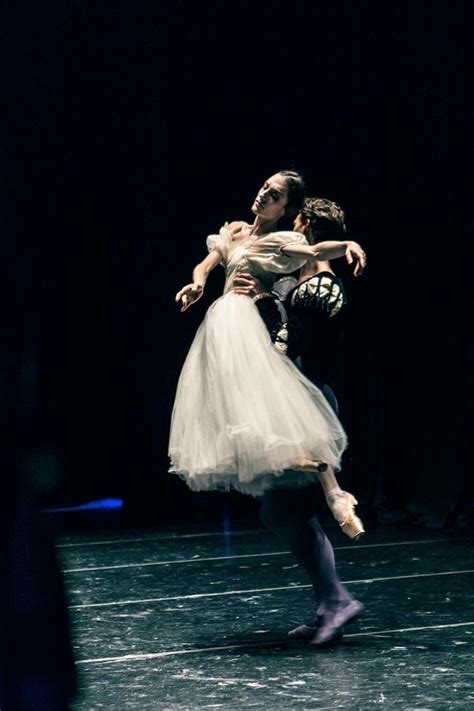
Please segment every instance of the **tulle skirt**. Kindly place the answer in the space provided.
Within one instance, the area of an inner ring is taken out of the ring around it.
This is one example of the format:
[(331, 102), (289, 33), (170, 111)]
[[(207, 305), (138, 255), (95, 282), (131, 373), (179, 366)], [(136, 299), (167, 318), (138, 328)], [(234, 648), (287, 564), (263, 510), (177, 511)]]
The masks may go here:
[[(235, 490), (260, 497), (265, 490), (278, 484), (299, 459), (321, 460), (338, 469), (347, 440), (342, 426), (319, 389), (304, 376), (287, 357), (276, 350), (257, 309), (250, 298), (230, 292), (211, 305), (195, 337), (181, 372), (172, 415), (169, 451), (171, 463), (170, 471), (180, 475), (192, 490)], [(317, 474), (301, 473), (300, 480), (314, 479)]]

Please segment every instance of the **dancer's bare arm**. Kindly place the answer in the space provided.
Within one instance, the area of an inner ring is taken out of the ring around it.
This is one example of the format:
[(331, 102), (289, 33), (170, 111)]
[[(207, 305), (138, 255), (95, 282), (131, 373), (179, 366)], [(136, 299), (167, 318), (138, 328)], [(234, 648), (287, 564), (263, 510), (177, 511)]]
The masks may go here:
[(190, 306), (200, 299), (203, 293), (208, 274), (219, 264), (222, 259), (220, 252), (216, 250), (212, 250), (203, 261), (196, 265), (193, 271), (193, 282), (185, 286), (175, 295), (175, 302), (181, 302), (181, 312), (185, 311)]
[(341, 257), (345, 257), (348, 264), (352, 265), (355, 261), (354, 272), (355, 277), (361, 275), (366, 266), (366, 255), (363, 249), (357, 242), (349, 240), (339, 241), (328, 240), (312, 245), (291, 244), (282, 248), (282, 251), (289, 256), (307, 256), (308, 259), (315, 259), (319, 261), (327, 261)]

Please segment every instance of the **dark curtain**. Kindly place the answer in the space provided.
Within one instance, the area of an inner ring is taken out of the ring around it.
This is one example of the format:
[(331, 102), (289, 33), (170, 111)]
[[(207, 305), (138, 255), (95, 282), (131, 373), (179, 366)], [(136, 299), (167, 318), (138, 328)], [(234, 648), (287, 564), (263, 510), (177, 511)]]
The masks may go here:
[(253, 512), (255, 503), (243, 497), (195, 496), (167, 472), (166, 446), (171, 407), (180, 366), (206, 308), (222, 287), (223, 273), (212, 274), (205, 298), (185, 315), (179, 314), (172, 298), (205, 253), (204, 239), (227, 219), (247, 218), (254, 194), (263, 179), (283, 166), (302, 169), (312, 193), (338, 200), (346, 210), (349, 235), (362, 243), (370, 264), (364, 278), (355, 281), (341, 259), (336, 265), (349, 294), (344, 346), (344, 377), (340, 387), (341, 415), (351, 440), (342, 480), (372, 509), (422, 507), (446, 516), (473, 498), (467, 467), (468, 310), (471, 230), (472, 100), (468, 74), (471, 4), (457, 1), (424, 4), (359, 2), (249, 4), (173, 2), (93, 2), (73, 0), (38, 8), (29, 2), (9, 7), (3, 47), (9, 64), (4, 245), (9, 245), (2, 267), (8, 274), (4, 304), (8, 313), (15, 292), (27, 333), (22, 357), (34, 391), (32, 417), (37, 450), (54, 452), (58, 481), (47, 493), (48, 505), (69, 505), (107, 496), (124, 497), (125, 509), (140, 520), (194, 519), (198, 511), (219, 515), (232, 501), (238, 513)]

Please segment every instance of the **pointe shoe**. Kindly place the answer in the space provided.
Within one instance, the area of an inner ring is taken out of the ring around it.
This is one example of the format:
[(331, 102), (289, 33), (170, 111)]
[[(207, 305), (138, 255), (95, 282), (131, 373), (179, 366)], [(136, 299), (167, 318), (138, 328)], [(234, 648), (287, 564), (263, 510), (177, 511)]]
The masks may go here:
[(328, 467), (327, 463), (317, 460), (301, 459), (296, 461), (294, 466), (292, 468), (299, 471), (314, 472), (322, 472), (326, 471)]
[(348, 492), (342, 491), (327, 497), (328, 504), (336, 520), (339, 524), (342, 530), (347, 536), (353, 540), (358, 540), (365, 532), (363, 524), (360, 518), (355, 514), (355, 505), (358, 503), (354, 496)]

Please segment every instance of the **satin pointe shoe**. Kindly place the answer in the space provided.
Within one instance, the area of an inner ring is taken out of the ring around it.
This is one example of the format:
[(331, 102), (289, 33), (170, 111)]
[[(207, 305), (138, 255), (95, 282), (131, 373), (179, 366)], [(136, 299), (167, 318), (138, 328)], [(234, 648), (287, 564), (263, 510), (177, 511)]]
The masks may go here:
[(304, 459), (297, 460), (292, 468), (299, 471), (314, 472), (322, 472), (326, 471), (328, 467), (327, 463), (320, 461), (316, 460)]
[(360, 518), (355, 514), (355, 505), (358, 503), (354, 496), (348, 492), (342, 491), (327, 497), (328, 504), (336, 520), (345, 534), (354, 541), (359, 539), (365, 532), (363, 524)]
[(338, 609), (331, 615), (325, 615), (313, 638), (310, 643), (315, 647), (319, 647), (324, 646), (336, 640), (342, 632), (343, 626), (352, 622), (363, 612), (364, 606), (359, 601), (355, 600)]

